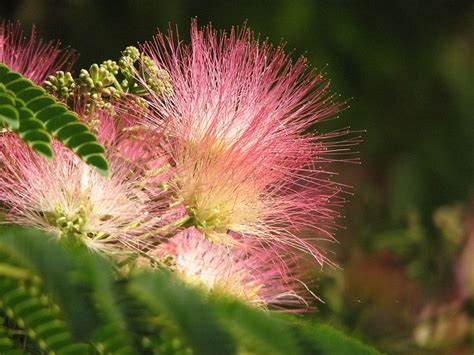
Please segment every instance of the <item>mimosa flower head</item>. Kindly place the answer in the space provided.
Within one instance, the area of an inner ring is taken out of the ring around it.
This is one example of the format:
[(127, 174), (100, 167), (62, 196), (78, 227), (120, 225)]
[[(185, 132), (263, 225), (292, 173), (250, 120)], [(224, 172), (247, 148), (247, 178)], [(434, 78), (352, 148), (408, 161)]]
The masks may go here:
[[(325, 257), (313, 240), (332, 239), (338, 207), (344, 202), (342, 185), (331, 181), (332, 174), (327, 170), (328, 164), (336, 160), (334, 154), (347, 151), (356, 142), (350, 139), (342, 140), (337, 138), (350, 133), (346, 130), (325, 134), (307, 134), (314, 124), (337, 113), (341, 106), (329, 92), (329, 86), (320, 73), (308, 70), (305, 57), (293, 62), (281, 47), (273, 47), (267, 41), (259, 42), (248, 28), (232, 29), (229, 33), (216, 31), (210, 26), (200, 29), (194, 20), (191, 29), (191, 44), (186, 45), (170, 31), (168, 35), (158, 34), (154, 41), (144, 45), (143, 50), (154, 60), (158, 67), (168, 72), (173, 86), (173, 94), (165, 98), (150, 91), (150, 105), (156, 115), (143, 121), (147, 125), (160, 129), (165, 126), (168, 130), (169, 150), (176, 168), (176, 175), (170, 184), (175, 194), (186, 206), (191, 223), (209, 239), (226, 243), (232, 240), (235, 233), (268, 246), (277, 244), (312, 254), (321, 264)], [(314, 232), (307, 239), (300, 236), (306, 231)]]
[(55, 41), (44, 42), (37, 38), (35, 28), (32, 29), (30, 35), (25, 35), (21, 29), (19, 24), (7, 23), (2, 23), (0, 26), (0, 63), (4, 63), (11, 69), (20, 73), (32, 81), (37, 84), (42, 84), (48, 76), (65, 67), (70, 66), (74, 56), (72, 52), (68, 50), (63, 50), (59, 48), (59, 42)]
[(292, 264), (291, 273), (288, 268), (284, 268), (277, 255), (247, 244), (242, 244), (237, 247), (228, 247), (224, 245), (210, 242), (195, 228), (189, 228), (158, 247), (155, 251), (155, 255), (161, 258), (167, 266), (185, 282), (201, 288), (210, 293), (235, 298), (257, 307), (291, 311), (300, 311), (307, 310), (315, 298), (302, 281), (296, 275), (300, 273), (298, 265), (288, 261), (284, 265)]
[[(103, 116), (98, 135), (107, 146), (110, 165), (110, 177), (104, 177), (81, 160), (72, 152), (58, 143), (53, 141), (54, 159), (50, 162), (39, 156), (12, 134), (5, 133), (0, 136), (0, 159), (3, 165), (0, 175), (0, 201), (8, 210), (8, 220), (12, 223), (34, 227), (55, 233), (60, 238), (69, 238), (83, 243), (90, 249), (112, 253), (141, 249), (146, 243), (141, 236), (164, 225), (163, 212), (168, 208), (168, 200), (159, 196), (159, 185), (166, 180), (167, 172), (151, 171), (159, 166), (165, 166), (167, 162), (165, 157), (159, 155), (147, 160), (150, 164), (149, 174), (144, 173), (145, 162), (141, 163), (142, 170), (136, 170), (136, 155), (144, 156), (143, 144), (119, 135), (114, 126)], [(108, 137), (110, 141), (104, 142), (104, 137)]]

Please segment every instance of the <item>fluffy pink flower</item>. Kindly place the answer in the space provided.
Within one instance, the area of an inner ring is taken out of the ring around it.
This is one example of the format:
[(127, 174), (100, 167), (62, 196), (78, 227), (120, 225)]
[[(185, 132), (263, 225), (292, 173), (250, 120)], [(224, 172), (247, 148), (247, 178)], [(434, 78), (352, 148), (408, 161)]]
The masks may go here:
[(165, 212), (169, 203), (159, 186), (168, 179), (169, 172), (165, 167), (168, 159), (155, 151), (152, 155), (143, 142), (130, 138), (129, 134), (120, 133), (112, 120), (102, 113), (100, 119), (99, 136), (108, 149), (107, 154), (110, 164), (110, 177), (104, 177), (77, 157), (74, 153), (57, 142), (53, 142), (55, 157), (52, 161), (45, 160), (30, 149), (16, 136), (6, 133), (0, 135), (0, 160), (2, 164), (0, 175), (0, 201), (8, 210), (8, 220), (12, 223), (34, 227), (56, 233), (60, 237), (74, 237), (80, 239), (91, 249), (109, 252), (125, 252), (146, 247), (148, 242), (143, 236), (170, 223)]
[(42, 84), (49, 75), (66, 66), (70, 66), (73, 58), (72, 52), (67, 50), (61, 50), (59, 47), (59, 42), (52, 41), (46, 42), (37, 39), (34, 26), (29, 36), (25, 35), (18, 24), (4, 23), (0, 25), (0, 63), (4, 63), (13, 70), (18, 72), (25, 76), (37, 84)]
[[(166, 243), (159, 246), (154, 255), (163, 258), (170, 268), (180, 278), (186, 282), (205, 289), (212, 294), (218, 294), (237, 298), (256, 307), (298, 311), (308, 309), (310, 298), (315, 298), (304, 284), (294, 275), (300, 270), (297, 266), (290, 271), (283, 267), (277, 255), (273, 255), (247, 244), (230, 248), (221, 244), (213, 243), (207, 240), (195, 228), (190, 228), (172, 238)], [(293, 264), (289, 260), (286, 264)]]
[(173, 95), (165, 98), (150, 91), (150, 104), (156, 114), (144, 124), (161, 129), (164, 125), (168, 130), (169, 150), (176, 167), (176, 175), (170, 184), (176, 196), (183, 201), (193, 225), (210, 240), (227, 242), (230, 236), (238, 234), (265, 246), (276, 246), (310, 253), (322, 264), (326, 257), (314, 243), (320, 239), (332, 240), (338, 211), (334, 210), (343, 203), (342, 185), (331, 181), (332, 174), (327, 171), (327, 165), (335, 160), (334, 154), (348, 151), (357, 142), (353, 139), (337, 140), (349, 132), (344, 130), (326, 134), (307, 134), (314, 124), (335, 114), (341, 107), (328, 92), (328, 84), (319, 73), (307, 70), (305, 58), (300, 58), (294, 64), (281, 47), (273, 47), (267, 42), (259, 43), (248, 28), (232, 29), (230, 33), (216, 32), (210, 25), (200, 30), (194, 20), (191, 30), (191, 45), (186, 45), (170, 31), (168, 35), (158, 34), (154, 41), (143, 46), (143, 50), (163, 69), (169, 73), (173, 87)]

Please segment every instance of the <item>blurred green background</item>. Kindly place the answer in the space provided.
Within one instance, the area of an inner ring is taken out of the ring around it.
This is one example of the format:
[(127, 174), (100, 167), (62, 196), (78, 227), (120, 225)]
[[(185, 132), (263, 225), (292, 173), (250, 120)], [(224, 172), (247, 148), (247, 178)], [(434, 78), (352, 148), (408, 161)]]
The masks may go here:
[(82, 0), (56, 1), (48, 0), (0, 1), (0, 14), (3, 19), (20, 20), (27, 30), (34, 22), (42, 38), (57, 39), (81, 53), (75, 70), (109, 58), (114, 59), (128, 45), (151, 38), (158, 27), (165, 31), (169, 23), (178, 26), (183, 38), (188, 38), (189, 19), (196, 16), (201, 24), (213, 23), (215, 27), (229, 29), (246, 21), (254, 31), (276, 43), (283, 40), (295, 57), (305, 54), (314, 66), (331, 78), (333, 90), (350, 100), (350, 107), (337, 119), (322, 124), (318, 129), (324, 131), (347, 126), (355, 130), (366, 130), (359, 148), (362, 165), (339, 166), (340, 180), (354, 186), (354, 195), (345, 210), (344, 229), (338, 233), (339, 244), (330, 247), (342, 270), (325, 269), (318, 277), (317, 293), (325, 300), (317, 313), (305, 316), (330, 322), (371, 342), (389, 353), (410, 354), (472, 354), (474, 347), (474, 184), (474, 3), (470, 1), (368, 1), (344, 0), (322, 1), (300, 0), (193, 1), (123, 0), (104, 1)]

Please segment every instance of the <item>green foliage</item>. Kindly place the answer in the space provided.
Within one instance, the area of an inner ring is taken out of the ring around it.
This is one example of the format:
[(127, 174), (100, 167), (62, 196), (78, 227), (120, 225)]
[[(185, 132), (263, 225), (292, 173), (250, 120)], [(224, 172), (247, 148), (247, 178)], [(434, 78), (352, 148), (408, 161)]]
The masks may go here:
[(342, 353), (361, 354), (378, 354), (375, 350), (327, 326), (315, 326), (269, 312), (253, 309), (234, 300), (203, 296), (199, 290), (189, 288), (165, 271), (152, 271), (120, 278), (112, 261), (81, 248), (64, 247), (41, 232), (4, 226), (0, 230), (0, 321), (0, 352), (7, 354), (24, 353), (43, 354), (233, 354), (237, 353), (266, 354), (338, 354)]
[(214, 302), (219, 305), (216, 307), (219, 317), (226, 327), (236, 338), (241, 339), (241, 346), (251, 350), (256, 353), (269, 354), (294, 354), (299, 352), (297, 344), (294, 339), (293, 334), (289, 331), (287, 323), (282, 320), (277, 318), (276, 314), (264, 313), (258, 310), (243, 306), (240, 302), (229, 299), (215, 298)]
[[(229, 335), (220, 328), (208, 305), (207, 305), (199, 299), (199, 294), (193, 290), (184, 288), (181, 284), (171, 281), (170, 275), (163, 273), (146, 274), (141, 275), (131, 283), (131, 289), (133, 293), (157, 315), (162, 315), (174, 323), (178, 328), (179, 333), (185, 337), (196, 354), (226, 354), (234, 352), (234, 345), (232, 340)], [(213, 339), (212, 343), (208, 339)]]
[(105, 175), (108, 173), (108, 163), (103, 154), (105, 150), (99, 143), (95, 135), (91, 133), (87, 126), (79, 122), (77, 115), (44, 91), (43, 89), (19, 74), (11, 70), (5, 65), (0, 63), (0, 125), (9, 128), (25, 141), (30, 147), (43, 156), (50, 159), (54, 156), (50, 141), (55, 137), (68, 148), (72, 150), (83, 160)]
[(370, 355), (380, 354), (378, 351), (362, 343), (356, 339), (352, 338), (329, 326), (324, 324), (315, 324), (306, 323), (299, 326), (300, 332), (299, 336), (304, 340), (305, 347), (309, 353), (332, 354)]
[[(95, 313), (90, 306), (93, 300), (90, 296), (91, 288), (85, 273), (79, 275), (77, 261), (67, 251), (60, 247), (47, 235), (38, 231), (31, 232), (25, 229), (14, 229), (3, 226), (0, 230), (0, 254), (8, 257), (6, 261), (27, 271), (29, 280), (37, 280), (35, 284), (45, 288), (58, 305), (74, 336), (81, 340), (90, 335), (89, 331), (97, 321)], [(2, 276), (18, 279), (18, 276), (5, 273)]]
[[(3, 278), (0, 282), (0, 294), (2, 309), (10, 322), (10, 326), (16, 330), (18, 340), (26, 338), (35, 343), (38, 348), (46, 352), (57, 352), (62, 354), (71, 353), (86, 346), (86, 344), (76, 344), (72, 342), (72, 338), (62, 319), (58, 309), (54, 304), (50, 303), (46, 294), (40, 294), (39, 289), (33, 286), (21, 283), (8, 278)], [(9, 345), (13, 346), (13, 339), (7, 339), (10, 341)]]
[(127, 327), (127, 321), (126, 316), (122, 309), (121, 300), (117, 291), (114, 280), (111, 276), (113, 274), (112, 265), (104, 259), (91, 254), (87, 254), (83, 256), (83, 261), (84, 270), (88, 276), (88, 280), (93, 291), (91, 293), (93, 297), (94, 303), (98, 309), (102, 323), (102, 326), (97, 329), (93, 339), (96, 339), (96, 347), (106, 353), (134, 354), (133, 336), (131, 332)]

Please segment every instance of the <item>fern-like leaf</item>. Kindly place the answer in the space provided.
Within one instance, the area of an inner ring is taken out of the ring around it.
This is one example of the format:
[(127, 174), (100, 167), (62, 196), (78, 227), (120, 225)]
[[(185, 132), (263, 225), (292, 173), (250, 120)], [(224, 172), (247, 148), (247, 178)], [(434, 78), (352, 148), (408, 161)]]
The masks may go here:
[(298, 341), (302, 349), (303, 353), (307, 353), (325, 355), (342, 354), (365, 355), (382, 355), (379, 351), (355, 338), (352, 337), (326, 324), (313, 323), (292, 317), (284, 317), (289, 319), (289, 325), (292, 329), (295, 337)]
[(296, 317), (266, 312), (252, 308), (237, 301), (215, 296), (205, 296), (198, 290), (185, 285), (168, 272), (158, 271), (133, 275), (119, 280), (113, 263), (102, 256), (71, 246), (67, 249), (40, 231), (0, 226), (0, 317), (8, 321), (4, 325), (0, 324), (0, 352), (7, 354), (14, 349), (29, 353), (86, 354), (92, 351), (102, 354), (222, 354), (249, 353), (256, 354), (380, 354), (376, 350), (327, 325), (312, 324)]
[(9, 328), (5, 326), (5, 318), (1, 317), (0, 318), (0, 354), (13, 355), (18, 355), (22, 354), (22, 350), (18, 349), (14, 341), (11, 339), (10, 330)]
[(234, 337), (241, 340), (239, 345), (243, 348), (244, 352), (249, 352), (259, 354), (292, 354), (296, 355), (301, 353), (287, 322), (277, 318), (275, 313), (265, 313), (260, 310), (251, 308), (235, 300), (218, 297), (214, 297), (210, 301), (222, 325), (232, 333)]
[(0, 63), (0, 124), (8, 127), (16, 133), (37, 152), (47, 158), (53, 158), (53, 151), (51, 147), (51, 141), (52, 137), (56, 138), (67, 147), (73, 151), (83, 160), (100, 171), (105, 176), (108, 172), (108, 163), (103, 154), (106, 150), (99, 143), (96, 136), (90, 132), (89, 128), (80, 122), (76, 114), (68, 109), (64, 104), (60, 103), (52, 96), (48, 94), (40, 87), (9, 68), (4, 64)]
[[(29, 270), (40, 279), (51, 297), (58, 304), (75, 340), (82, 341), (89, 340), (95, 330), (99, 320), (93, 307), (94, 302), (91, 296), (91, 287), (87, 282), (85, 273), (81, 273), (77, 261), (54, 240), (46, 234), (39, 231), (21, 228), (14, 228), (7, 226), (0, 226), (0, 253), (9, 256), (9, 262), (14, 262), (19, 266)], [(81, 250), (76, 250), (74, 254), (79, 254)]]
[(0, 301), (1, 307), (5, 312), (7, 317), (13, 321), (16, 325), (18, 330), (24, 330), (24, 337), (29, 339), (37, 345), (35, 346), (43, 352), (52, 353), (72, 353), (79, 354), (88, 349), (90, 345), (74, 343), (69, 331), (61, 317), (58, 307), (51, 303), (46, 294), (42, 294), (38, 288), (25, 285), (17, 280), (2, 278), (0, 281)]
[(94, 334), (94, 342), (101, 351), (105, 353), (116, 354), (137, 354), (133, 344), (133, 336), (127, 325), (126, 317), (120, 305), (120, 298), (116, 290), (112, 267), (104, 258), (100, 258), (93, 254), (87, 254), (82, 257), (83, 270), (88, 276), (88, 281), (93, 289), (93, 294), (94, 302), (99, 314), (102, 325), (96, 334)]
[(236, 352), (234, 339), (219, 324), (208, 304), (204, 302), (200, 293), (195, 290), (185, 287), (167, 273), (163, 272), (157, 272), (139, 275), (130, 282), (130, 293), (143, 302), (155, 315), (164, 317), (173, 324), (176, 325), (180, 333), (196, 355), (233, 354)]

